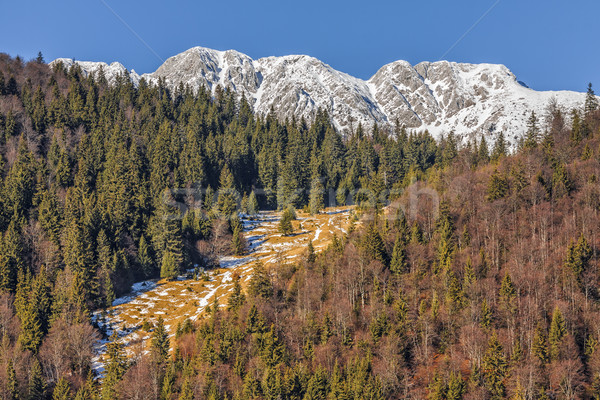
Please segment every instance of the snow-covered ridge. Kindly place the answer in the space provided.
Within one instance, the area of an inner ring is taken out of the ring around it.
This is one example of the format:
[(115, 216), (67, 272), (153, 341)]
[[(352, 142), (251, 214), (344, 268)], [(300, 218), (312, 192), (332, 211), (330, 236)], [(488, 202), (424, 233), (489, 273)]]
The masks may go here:
[(456, 63), (444, 61), (420, 63), (414, 66), (405, 61), (398, 61), (385, 65), (367, 81), (343, 73), (315, 58), (303, 55), (261, 58), (255, 61), (245, 54), (233, 50), (219, 51), (201, 47), (195, 47), (167, 59), (155, 72), (141, 75), (127, 69), (119, 63), (87, 62), (59, 59), (50, 63), (63, 62), (67, 67), (76, 62), (86, 74), (98, 74), (101, 68), (109, 82), (114, 82), (118, 75), (127, 73), (136, 85), (142, 77), (151, 83), (163, 78), (173, 88), (182, 83), (196, 89), (203, 86), (214, 92), (217, 86), (228, 87), (240, 97), (245, 96), (257, 113), (264, 115), (272, 110), (282, 119), (294, 117), (312, 120), (319, 108), (327, 109), (336, 127), (344, 134), (356, 128), (360, 122), (367, 130), (376, 123), (383, 127), (392, 127), (397, 123), (411, 129), (428, 130), (437, 137), (452, 130), (464, 138), (475, 135), (495, 136), (496, 132), (503, 131), (512, 142), (524, 133), (527, 119), (533, 110), (542, 120), (551, 101), (566, 109), (581, 108), (586, 94), (570, 91), (544, 92), (532, 90), (519, 83), (514, 74), (505, 65)]

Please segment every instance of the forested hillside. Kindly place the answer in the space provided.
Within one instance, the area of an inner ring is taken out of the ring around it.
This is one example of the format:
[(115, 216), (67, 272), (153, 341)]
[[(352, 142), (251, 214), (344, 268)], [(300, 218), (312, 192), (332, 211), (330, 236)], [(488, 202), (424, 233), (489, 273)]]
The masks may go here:
[[(205, 90), (195, 94), (187, 87), (171, 92), (163, 84), (134, 86), (125, 75), (112, 86), (102, 76), (85, 78), (77, 68), (48, 67), (41, 58), (30, 62), (0, 54), (0, 294), (0, 398), (108, 399), (119, 398), (206, 399), (375, 399), (600, 398), (600, 294), (598, 290), (600, 235), (600, 114), (593, 91), (579, 110), (561, 110), (549, 104), (547, 116), (531, 116), (526, 135), (511, 156), (501, 133), (494, 144), (481, 139), (459, 145), (451, 133), (436, 142), (426, 133), (363, 131), (360, 126), (349, 137), (340, 137), (323, 112), (313, 121), (277, 121), (274, 117), (256, 118), (244, 98), (238, 104), (231, 93), (218, 89), (214, 100)], [(363, 223), (317, 255), (309, 245), (303, 260), (256, 268), (246, 291), (238, 282), (225, 307), (212, 306), (203, 321), (183, 325), (171, 339), (160, 320), (153, 328), (152, 352), (127, 359), (122, 344), (111, 338), (106, 373), (100, 383), (91, 372), (92, 344), (101, 334), (90, 325), (90, 312), (107, 307), (136, 280), (162, 277), (168, 279), (193, 266), (214, 267), (219, 255), (238, 253), (242, 226), (238, 213), (292, 206), (316, 213), (334, 199), (339, 204), (356, 204)], [(415, 204), (401, 191), (413, 185), (435, 192), (442, 202), (423, 202), (414, 213), (403, 213)]]

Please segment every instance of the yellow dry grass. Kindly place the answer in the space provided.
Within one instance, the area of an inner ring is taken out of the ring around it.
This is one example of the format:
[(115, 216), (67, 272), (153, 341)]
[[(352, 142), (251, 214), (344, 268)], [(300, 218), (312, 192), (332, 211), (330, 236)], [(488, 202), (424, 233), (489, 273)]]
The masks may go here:
[(107, 326), (110, 330), (117, 329), (128, 348), (133, 349), (133, 344), (141, 342), (141, 348), (148, 348), (151, 332), (142, 329), (145, 320), (152, 326), (161, 315), (170, 335), (174, 336), (178, 325), (188, 318), (195, 320), (202, 318), (205, 309), (217, 299), (220, 305), (226, 304), (228, 295), (233, 285), (232, 275), (239, 275), (242, 286), (246, 285), (251, 276), (254, 263), (260, 260), (268, 269), (281, 264), (297, 262), (306, 255), (309, 240), (312, 240), (315, 251), (323, 250), (332, 240), (334, 234), (341, 238), (346, 232), (350, 224), (350, 216), (353, 212), (352, 207), (327, 208), (322, 213), (312, 216), (297, 210), (298, 220), (293, 222), (294, 232), (291, 236), (282, 236), (278, 231), (280, 212), (263, 212), (253, 221), (244, 220), (245, 228), (244, 234), (249, 244), (248, 254), (238, 257), (226, 257), (221, 260), (221, 265), (228, 267), (210, 271), (208, 281), (189, 279), (170, 281), (158, 281), (153, 288), (130, 298), (126, 301), (109, 309), (106, 316)]

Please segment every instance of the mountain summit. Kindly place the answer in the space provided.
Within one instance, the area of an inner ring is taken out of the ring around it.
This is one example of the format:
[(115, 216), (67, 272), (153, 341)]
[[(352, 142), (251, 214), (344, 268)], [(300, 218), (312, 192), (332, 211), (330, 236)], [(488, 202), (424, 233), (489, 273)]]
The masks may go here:
[(436, 137), (451, 131), (464, 138), (482, 135), (490, 136), (502, 130), (512, 143), (525, 132), (527, 120), (532, 110), (543, 119), (549, 104), (553, 103), (566, 109), (582, 107), (586, 94), (569, 91), (535, 91), (522, 84), (505, 65), (456, 63), (444, 61), (420, 63), (414, 66), (405, 61), (397, 61), (383, 66), (376, 74), (366, 81), (341, 72), (315, 58), (303, 55), (261, 58), (256, 61), (244, 54), (233, 50), (221, 51), (200, 47), (195, 47), (168, 59), (153, 73), (139, 75), (118, 63), (84, 62), (61, 58), (52, 62), (62, 62), (68, 67), (76, 62), (85, 73), (95, 74), (102, 68), (109, 82), (127, 71), (135, 84), (142, 78), (154, 83), (163, 77), (169, 86), (174, 87), (182, 83), (196, 89), (203, 85), (213, 92), (218, 85), (229, 88), (240, 97), (244, 95), (258, 114), (264, 115), (273, 110), (279, 118), (302, 117), (311, 121), (319, 108), (327, 109), (340, 133), (347, 133), (361, 124), (367, 129), (376, 124), (389, 128), (397, 123), (410, 129), (428, 130)]

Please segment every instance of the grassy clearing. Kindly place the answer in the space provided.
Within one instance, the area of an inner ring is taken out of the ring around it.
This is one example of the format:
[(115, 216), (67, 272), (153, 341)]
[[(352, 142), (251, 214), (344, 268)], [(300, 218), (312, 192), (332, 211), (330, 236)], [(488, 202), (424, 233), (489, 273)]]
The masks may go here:
[(224, 257), (221, 261), (223, 268), (208, 272), (209, 281), (189, 279), (183, 276), (174, 281), (147, 282), (148, 290), (143, 292), (143, 285), (137, 285), (140, 289), (139, 293), (116, 301), (116, 305), (109, 309), (104, 319), (100, 319), (99, 313), (95, 316), (105, 328), (108, 334), (116, 329), (130, 352), (148, 347), (152, 329), (144, 330), (143, 326), (152, 326), (161, 315), (170, 334), (174, 336), (178, 325), (188, 318), (195, 320), (202, 318), (206, 307), (217, 300), (221, 306), (225, 304), (233, 285), (232, 278), (233, 274), (239, 275), (242, 286), (246, 285), (251, 275), (254, 263), (260, 260), (267, 268), (298, 260), (305, 256), (309, 240), (313, 240), (313, 245), (316, 251), (324, 249), (332, 240), (335, 233), (340, 239), (346, 232), (350, 224), (349, 217), (353, 211), (351, 207), (337, 207), (327, 209), (319, 214), (313, 216), (297, 211), (298, 221), (293, 221), (294, 233), (289, 236), (283, 236), (278, 232), (279, 212), (263, 212), (254, 221), (244, 220), (245, 230), (244, 234), (249, 244), (247, 254), (239, 257)]

